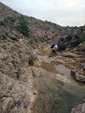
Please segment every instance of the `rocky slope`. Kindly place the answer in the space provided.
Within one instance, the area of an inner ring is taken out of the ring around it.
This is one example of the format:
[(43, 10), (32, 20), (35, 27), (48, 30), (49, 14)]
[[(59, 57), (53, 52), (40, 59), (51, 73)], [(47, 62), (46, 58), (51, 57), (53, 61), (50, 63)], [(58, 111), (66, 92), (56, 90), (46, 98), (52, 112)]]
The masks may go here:
[[(63, 27), (54, 23), (46, 21), (42, 21), (38, 19), (31, 17), (25, 16), (27, 19), (29, 24), (28, 25), (30, 31), (29, 33), (29, 37), (27, 38), (34, 38), (35, 41), (40, 41), (42, 42), (46, 41), (48, 43), (54, 43), (59, 41), (60, 38), (62, 41), (62, 36), (64, 37), (67, 39), (68, 42), (66, 45), (65, 43), (66, 46), (69, 45), (69, 41), (70, 41), (69, 38), (66, 38), (67, 37), (69, 37), (69, 35), (73, 35), (75, 32), (75, 34), (80, 33), (82, 35), (84, 34), (85, 36), (85, 26), (79, 27), (72, 27), (66, 26), (68, 27)], [(14, 11), (8, 7), (1, 3), (0, 4), (0, 25), (4, 26), (4, 27), (9, 25), (11, 29), (15, 29), (16, 31), (17, 23), (17, 19), (20, 14), (15, 11)], [(74, 36), (74, 38), (72, 38), (72, 43), (74, 40), (78, 40), (77, 38), (79, 37)], [(77, 46), (79, 43), (78, 41)], [(73, 46), (72, 44), (71, 47)]]
[(3, 26), (0, 26), (0, 113), (26, 113), (31, 112), (31, 108), (34, 100), (35, 99), (34, 92), (34, 87), (33, 83), (32, 72), (29, 66), (28, 65), (30, 55), (32, 55), (32, 49), (29, 45), (27, 40), (20, 34), (18, 33), (14, 30), (9, 28), (9, 26), (4, 28)]
[[(21, 33), (17, 32), (15, 27), (16, 23), (15, 23), (13, 27), (12, 23), (13, 24), (11, 20), (11, 24), (8, 18), (13, 19), (10, 17), (14, 16), (13, 17), (14, 20), (16, 18), (16, 14), (11, 10), (8, 7), (5, 8), (3, 4), (0, 4), (0, 12), (0, 113), (29, 113), (27, 112), (31, 113), (32, 106), (34, 99), (35, 101), (34, 90), (35, 92), (34, 87), (32, 73), (30, 66), (28, 66), (29, 64), (29, 57), (33, 54), (32, 52), (32, 48), (29, 46), (28, 41)], [(6, 10), (6, 12), (5, 14), (4, 12), (3, 13), (2, 9)], [(8, 10), (7, 11), (6, 8), (8, 8)], [(12, 15), (10, 14), (14, 14)], [(7, 12), (8, 11), (8, 14)]]
[[(32, 57), (34, 53), (41, 51), (40, 53), (49, 55), (50, 45), (45, 43), (40, 44), (40, 46), (38, 46), (38, 51), (36, 48), (35, 50), (30, 46), (28, 42), (28, 38), (34, 38), (38, 43), (38, 41), (52, 43), (60, 39), (61, 37), (61, 42), (59, 42), (59, 44), (62, 42), (65, 43), (68, 48), (72, 47), (74, 42), (78, 42), (77, 46), (80, 42), (77, 41), (80, 39), (75, 35), (71, 35), (71, 40), (66, 36), (65, 35), (76, 33), (80, 31), (80, 28), (75, 27), (62, 27), (53, 23), (46, 21), (45, 22), (34, 18), (32, 17), (26, 17), (29, 23), (28, 27), (29, 27), (30, 30), (29, 37), (26, 37), (19, 33), (16, 28), (17, 26), (17, 19), (20, 14), (15, 11), (14, 11), (1, 3), (0, 4), (0, 112), (3, 113), (31, 113), (33, 103), (36, 98), (36, 94), (37, 94), (36, 90), (34, 89), (33, 78), (34, 74), (38, 76), (36, 70), (30, 66), (29, 65), (29, 60), (31, 55)], [(85, 60), (84, 52), (85, 50), (85, 44), (82, 45), (80, 45), (75, 49), (70, 51), (64, 51), (63, 53), (59, 53), (59, 55), (58, 56), (53, 58), (52, 60), (58, 63), (61, 63), (72, 68), (72, 73), (77, 80), (80, 81), (84, 82), (85, 78), (83, 80), (81, 76), (85, 77), (84, 71), (85, 69), (85, 64), (84, 66)], [(82, 31), (83, 35), (85, 35), (83, 29)], [(61, 36), (65, 36), (64, 37), (62, 40)], [(31, 45), (35, 48), (37, 47), (33, 45)], [(77, 76), (76, 78), (76, 74), (80, 76), (79, 77)], [(85, 26), (83, 26), (84, 30)], [(45, 47), (49, 46), (48, 48)], [(69, 43), (70, 40), (70, 45)]]

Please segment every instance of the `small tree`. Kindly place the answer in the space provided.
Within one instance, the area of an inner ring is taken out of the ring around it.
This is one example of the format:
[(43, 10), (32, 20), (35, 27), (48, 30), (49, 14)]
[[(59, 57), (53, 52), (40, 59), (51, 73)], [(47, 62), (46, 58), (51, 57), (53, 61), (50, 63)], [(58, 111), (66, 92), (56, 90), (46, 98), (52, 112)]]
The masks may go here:
[(18, 21), (17, 30), (23, 34), (25, 36), (29, 36), (29, 35), (28, 22), (27, 21), (25, 17), (26, 16), (21, 15), (18, 17)]

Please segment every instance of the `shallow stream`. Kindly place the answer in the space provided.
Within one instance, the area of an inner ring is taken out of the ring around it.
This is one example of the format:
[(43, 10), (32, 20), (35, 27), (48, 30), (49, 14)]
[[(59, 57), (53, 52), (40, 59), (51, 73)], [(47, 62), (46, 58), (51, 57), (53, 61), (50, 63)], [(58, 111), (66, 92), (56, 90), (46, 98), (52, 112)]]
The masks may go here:
[[(81, 102), (85, 97), (85, 84), (81, 83), (75, 81), (71, 75), (71, 70), (63, 65), (63, 64), (56, 65), (55, 63), (49, 62), (45, 62), (43, 61), (40, 66), (41, 70), (42, 68), (43, 75), (39, 77), (35, 77), (35, 86), (38, 91), (38, 97), (34, 105), (33, 109), (33, 113), (71, 113), (72, 108)], [(66, 81), (63, 82), (63, 79), (60, 78), (65, 77), (67, 78)], [(61, 77), (57, 79), (57, 78), (56, 74), (57, 75), (58, 73)], [(71, 82), (66, 82), (69, 81)]]

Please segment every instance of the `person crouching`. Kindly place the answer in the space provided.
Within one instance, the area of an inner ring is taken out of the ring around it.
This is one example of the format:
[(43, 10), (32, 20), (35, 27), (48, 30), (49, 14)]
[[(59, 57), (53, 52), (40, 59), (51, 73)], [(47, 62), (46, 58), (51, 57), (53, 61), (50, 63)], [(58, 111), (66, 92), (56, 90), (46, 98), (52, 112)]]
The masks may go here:
[(53, 44), (55, 45), (52, 47), (52, 54), (53, 56), (57, 54), (58, 49), (58, 45), (56, 44), (57, 45)]

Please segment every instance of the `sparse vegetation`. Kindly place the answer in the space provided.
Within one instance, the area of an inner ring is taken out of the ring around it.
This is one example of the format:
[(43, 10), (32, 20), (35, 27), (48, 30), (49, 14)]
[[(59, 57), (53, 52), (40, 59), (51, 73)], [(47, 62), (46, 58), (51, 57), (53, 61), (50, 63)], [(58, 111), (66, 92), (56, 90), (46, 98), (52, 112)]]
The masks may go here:
[(19, 79), (21, 74), (21, 70), (18, 66), (17, 73), (17, 79)]
[(70, 51), (74, 48), (68, 48), (68, 51)]
[(29, 35), (28, 22), (27, 21), (25, 17), (26, 16), (21, 15), (18, 17), (18, 21), (17, 30), (23, 34), (25, 36), (29, 36)]
[(59, 46), (58, 50), (61, 51), (66, 49), (66, 45), (64, 45), (63, 43)]
[(29, 41), (30, 44), (34, 44), (35, 42), (33, 38), (30, 38)]
[(34, 61), (33, 57), (30, 56), (29, 61), (29, 65), (33, 66), (34, 65)]
[(15, 19), (12, 17), (8, 17), (8, 20), (12, 21), (10, 22), (15, 22)]
[(81, 43), (85, 42), (85, 36), (83, 36), (79, 35), (79, 37), (80, 43)]
[(4, 21), (2, 21), (1, 20), (0, 25), (5, 26), (6, 26)]

